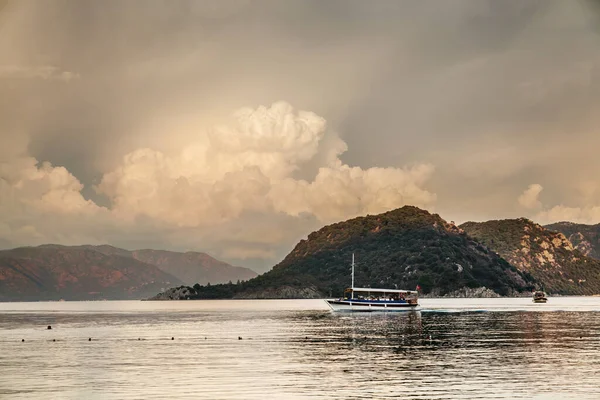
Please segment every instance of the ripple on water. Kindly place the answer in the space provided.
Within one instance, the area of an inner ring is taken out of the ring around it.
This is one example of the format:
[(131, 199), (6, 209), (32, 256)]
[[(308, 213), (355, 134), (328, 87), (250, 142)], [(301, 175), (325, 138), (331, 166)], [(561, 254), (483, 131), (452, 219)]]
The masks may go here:
[[(260, 399), (267, 397), (293, 399), (383, 399), (387, 398), (444, 399), (501, 398), (554, 399), (600, 399), (598, 360), (600, 356), (600, 311), (515, 311), (502, 302), (495, 307), (509, 310), (489, 312), (431, 312), (396, 314), (332, 314), (313, 302), (238, 302), (193, 302), (170, 309), (162, 303), (112, 302), (88, 313), (71, 304), (69, 310), (45, 310), (0, 312), (0, 397), (10, 399), (50, 398), (127, 399), (139, 398)], [(457, 309), (457, 301), (449, 301), (449, 308)]]

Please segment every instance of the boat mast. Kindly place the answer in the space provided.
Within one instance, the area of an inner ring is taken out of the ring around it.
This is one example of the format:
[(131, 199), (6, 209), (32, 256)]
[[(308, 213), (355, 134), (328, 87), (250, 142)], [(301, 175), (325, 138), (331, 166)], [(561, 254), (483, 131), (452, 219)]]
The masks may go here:
[(352, 298), (354, 298), (354, 269), (355, 265), (354, 258), (354, 253), (352, 253), (352, 286), (351, 284), (352, 292)]

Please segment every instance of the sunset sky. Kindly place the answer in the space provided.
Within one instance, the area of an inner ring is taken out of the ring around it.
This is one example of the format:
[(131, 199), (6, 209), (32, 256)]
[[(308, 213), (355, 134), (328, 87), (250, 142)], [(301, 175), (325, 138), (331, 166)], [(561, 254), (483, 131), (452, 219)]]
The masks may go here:
[(205, 251), (219, 259), (263, 272), (283, 258), (299, 239), (326, 224), (361, 215), (381, 213), (410, 203), (457, 222), (527, 216), (540, 224), (564, 220), (587, 223), (600, 223), (600, 3), (595, 1), (535, 0), (416, 0), (412, 1), (292, 0), (116, 1), (0, 0), (0, 248), (47, 243), (74, 244), (110, 244), (121, 247)]

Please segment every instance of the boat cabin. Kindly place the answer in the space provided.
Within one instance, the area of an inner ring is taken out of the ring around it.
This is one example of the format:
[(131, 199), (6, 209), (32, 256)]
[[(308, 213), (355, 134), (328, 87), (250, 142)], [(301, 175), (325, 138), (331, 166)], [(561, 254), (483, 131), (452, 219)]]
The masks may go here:
[(344, 299), (354, 301), (385, 302), (401, 302), (405, 301), (409, 304), (418, 304), (418, 291), (414, 291), (393, 289), (365, 288), (347, 288), (344, 292)]
[(535, 291), (533, 295), (533, 302), (536, 303), (543, 303), (547, 302), (547, 300), (546, 293), (542, 291)]

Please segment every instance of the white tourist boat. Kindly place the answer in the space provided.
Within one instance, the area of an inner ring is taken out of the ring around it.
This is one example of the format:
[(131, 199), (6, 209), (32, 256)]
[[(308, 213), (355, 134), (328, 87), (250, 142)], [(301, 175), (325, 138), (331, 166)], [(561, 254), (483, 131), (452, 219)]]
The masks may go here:
[(387, 312), (410, 311), (421, 310), (418, 301), (418, 291), (394, 289), (374, 288), (362, 288), (354, 287), (354, 253), (352, 259), (352, 286), (344, 291), (344, 297), (337, 299), (329, 299), (325, 300), (329, 307), (334, 311), (361, 312), (366, 312), (383, 311)]

